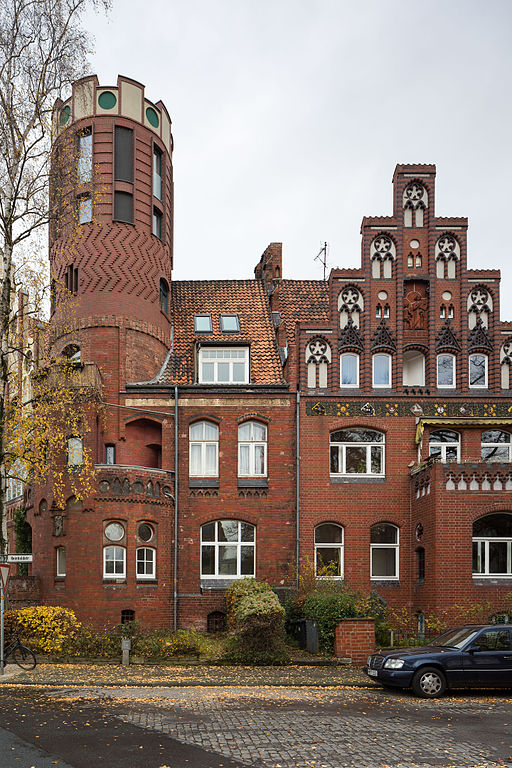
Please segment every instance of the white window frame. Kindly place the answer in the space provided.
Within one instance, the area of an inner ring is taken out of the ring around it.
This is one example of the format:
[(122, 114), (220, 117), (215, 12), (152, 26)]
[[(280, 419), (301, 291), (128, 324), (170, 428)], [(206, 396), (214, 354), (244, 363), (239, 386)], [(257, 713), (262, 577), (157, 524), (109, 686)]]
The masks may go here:
[[(343, 579), (344, 575), (344, 527), (336, 523), (324, 522), (315, 526), (314, 536), (315, 558), (315, 574), (316, 578), (335, 579)], [(322, 576), (318, 575), (319, 568), (318, 559), (319, 552), (325, 549), (334, 549), (338, 550), (338, 554), (340, 569), (340, 573), (336, 575)], [(317, 542), (317, 532), (323, 525), (333, 525), (341, 531), (341, 542)]]
[[(107, 545), (103, 547), (103, 579), (126, 579), (126, 547), (115, 545)], [(116, 556), (113, 560), (108, 562), (121, 563), (122, 565), (122, 570), (111, 573), (107, 572), (107, 555), (107, 550), (118, 550), (115, 554)], [(118, 557), (120, 553), (122, 553), (122, 557)]]
[[(208, 522), (202, 525), (200, 531), (201, 538), (200, 555), (200, 574), (202, 579), (239, 579), (255, 577), (256, 573), (256, 526), (244, 521), (223, 519)], [(219, 564), (220, 560), (219, 553), (221, 547), (230, 547), (236, 547), (237, 566), (236, 570), (236, 574), (227, 574), (219, 572), (220, 568)], [(219, 524), (224, 523), (238, 523), (237, 540), (229, 541), (225, 541), (219, 538)], [(241, 573), (242, 553), (241, 554), (242, 547), (251, 547), (253, 551), (253, 566), (252, 573)], [(203, 550), (208, 547), (214, 547), (214, 574), (203, 573)], [(253, 541), (242, 541), (242, 525), (249, 525), (253, 530)], [(214, 539), (210, 541), (203, 539), (203, 531), (205, 526), (213, 524), (215, 532)]]
[[(508, 518), (511, 514), (497, 512), (486, 515), (474, 521), (472, 535), (472, 557), (474, 561), (475, 545), (476, 545), (477, 560), (484, 563), (484, 568), (479, 571), (472, 570), (473, 577), (480, 578), (490, 578), (495, 579), (506, 578), (510, 579), (512, 575), (512, 534), (495, 536), (475, 535), (474, 530), (474, 525), (486, 519), (495, 515), (503, 514)], [(507, 561), (506, 572), (498, 572), (490, 571), (490, 555), (489, 550), (491, 544), (506, 544), (506, 557)]]
[[(452, 389), (456, 387), (456, 358), (454, 354), (448, 353), (441, 353), (437, 355), (436, 362), (436, 376), (437, 388), (444, 389)], [(452, 363), (452, 384), (444, 384), (440, 382), (439, 369), (439, 364), (440, 358), (450, 358)]]
[(79, 224), (91, 223), (92, 219), (93, 208), (92, 203), (92, 199), (91, 195), (81, 195), (77, 198), (78, 206), (78, 220)]
[[(455, 461), (455, 463), (460, 463), (461, 449), (461, 437), (460, 433), (453, 430), (449, 430), (458, 435), (458, 441), (449, 442), (445, 442), (431, 438), (440, 430), (435, 430), (429, 437), (429, 456), (433, 455), (430, 452), (432, 447), (441, 449), (441, 454), (439, 459), (441, 463), (450, 463), (451, 461)], [(457, 455), (456, 459), (452, 460), (447, 459), (447, 448), (453, 448), (455, 445), (457, 449)], [(436, 455), (434, 458), (438, 458)]]
[[(396, 543), (371, 543), (371, 530), (376, 526), (372, 526), (370, 530), (370, 578), (374, 581), (395, 581), (399, 580), (399, 558), (400, 532), (399, 527), (391, 523), (378, 523), (374, 525), (384, 525), (388, 526), (396, 531)], [(394, 550), (395, 566), (395, 575), (391, 576), (385, 576), (373, 575), (373, 552), (382, 549)]]
[[(202, 384), (230, 385), (243, 385), (249, 383), (249, 348), (242, 346), (204, 346), (199, 349), (198, 360), (198, 382)], [(243, 364), (243, 379), (234, 378), (235, 365)], [(226, 379), (219, 378), (220, 366), (227, 366), (228, 375)], [(205, 365), (213, 365), (213, 375), (211, 378), (205, 376)]]
[(77, 165), (77, 179), (79, 184), (84, 184), (92, 181), (93, 161), (93, 152), (92, 129), (88, 128), (78, 134)]
[[(363, 440), (359, 441), (341, 440), (333, 440), (333, 435), (345, 430), (337, 430), (330, 433), (329, 448), (329, 468), (331, 477), (363, 478), (368, 477), (385, 477), (385, 434), (379, 430), (371, 429), (363, 430), (369, 432), (382, 436), (382, 441), (375, 441)], [(346, 472), (346, 459), (347, 449), (355, 447), (365, 448), (365, 466), (370, 468), (370, 472)], [(371, 460), (372, 448), (380, 448), (381, 455), (381, 459), (380, 463), (382, 472), (371, 472)], [(338, 468), (342, 471), (333, 472), (331, 465), (331, 461), (333, 454), (333, 449), (337, 450), (338, 458)], [(354, 428), (351, 432), (358, 432), (357, 428)]]
[[(219, 453), (219, 428), (217, 424), (204, 420), (203, 421), (195, 422), (189, 426), (189, 477), (218, 477)], [(192, 456), (193, 450), (193, 446), (200, 446), (200, 462), (199, 471), (193, 471), (193, 460)], [(214, 465), (208, 472), (207, 457), (207, 449), (214, 446), (215, 450), (215, 460)], [(216, 430), (216, 439), (206, 437), (206, 425)], [(193, 433), (200, 425), (202, 429), (202, 438), (193, 437)]]
[(162, 202), (162, 188), (163, 176), (162, 172), (163, 168), (163, 154), (159, 147), (158, 148), (155, 143), (153, 146), (153, 181), (152, 188), (153, 196)]
[[(156, 580), (156, 550), (154, 547), (146, 546), (136, 548), (136, 576), (137, 580)], [(152, 557), (151, 562), (145, 558), (146, 552), (152, 552)], [(139, 553), (144, 553), (144, 557), (139, 562)], [(143, 572), (139, 572), (139, 564), (143, 566)]]
[[(358, 354), (353, 352), (347, 352), (340, 355), (340, 388), (359, 388), (359, 363), (360, 359)], [(344, 384), (343, 381), (343, 363), (344, 359), (350, 357), (355, 358), (356, 364), (356, 374), (354, 383)]]
[[(481, 460), (484, 462), (503, 462), (508, 463), (512, 461), (512, 435), (505, 430), (486, 430), (482, 433), (481, 444)], [(484, 443), (483, 437), (487, 432), (491, 432), (494, 431), (499, 431), (509, 436), (509, 442), (491, 442), (485, 441)], [(492, 449), (501, 448), (507, 448), (508, 455), (507, 458), (500, 458), (484, 457), (482, 454), (484, 448)]]
[(66, 577), (66, 549), (63, 545), (56, 548), (56, 577)]
[[(392, 384), (392, 370), (391, 355), (387, 353), (375, 353), (372, 357), (372, 384), (373, 388), (378, 388), (387, 389), (391, 388)], [(388, 374), (388, 382), (385, 384), (379, 384), (375, 383), (375, 363), (377, 358), (387, 359), (388, 366), (387, 370)]]
[(67, 438), (67, 463), (68, 467), (78, 467), (83, 466), (83, 439), (76, 436), (71, 436)]
[[(259, 421), (246, 421), (239, 425), (238, 430), (238, 477), (267, 477), (267, 426)], [(247, 448), (249, 453), (249, 472), (244, 472), (241, 471), (242, 461), (241, 456), (243, 448)], [(257, 465), (257, 460), (256, 456), (258, 448), (263, 448), (263, 472), (256, 471)], [(254, 429), (255, 425), (265, 431), (265, 439), (256, 439), (254, 436)], [(240, 434), (242, 430), (249, 426), (250, 428), (250, 438), (241, 438)]]
[[(488, 387), (488, 356), (484, 354), (480, 353), (474, 353), (469, 355), (468, 364), (468, 379), (469, 387), (473, 389), (484, 389)], [(471, 368), (472, 360), (477, 357), (480, 357), (484, 359), (485, 363), (484, 383), (471, 383)]]

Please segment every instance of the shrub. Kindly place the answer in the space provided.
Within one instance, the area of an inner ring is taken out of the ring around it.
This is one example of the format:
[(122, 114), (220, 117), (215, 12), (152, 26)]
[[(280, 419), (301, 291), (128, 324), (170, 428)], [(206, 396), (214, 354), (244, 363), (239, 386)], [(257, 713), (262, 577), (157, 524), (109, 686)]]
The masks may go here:
[(33, 606), (14, 611), (8, 611), (8, 625), (10, 629), (17, 629), (25, 640), (35, 652), (50, 654), (59, 654), (67, 651), (81, 627), (81, 623), (77, 619), (73, 611), (57, 606)]
[(228, 609), (228, 621), (232, 631), (228, 641), (225, 657), (227, 660), (250, 664), (280, 664), (289, 662), (289, 657), (285, 648), (284, 611), (276, 595), (266, 582), (259, 582), (254, 579), (244, 579), (232, 585), (226, 594), (226, 602)]

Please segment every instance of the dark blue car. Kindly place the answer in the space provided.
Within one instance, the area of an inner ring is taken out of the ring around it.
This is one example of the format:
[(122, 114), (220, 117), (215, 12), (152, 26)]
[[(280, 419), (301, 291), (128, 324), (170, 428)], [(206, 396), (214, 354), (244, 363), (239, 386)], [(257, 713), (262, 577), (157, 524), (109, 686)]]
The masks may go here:
[(466, 625), (452, 629), (444, 633), (425, 646), (405, 649), (382, 650), (370, 656), (364, 671), (374, 680), (384, 685), (403, 688), (411, 687), (416, 695), (426, 698), (432, 698), (442, 695), (447, 688), (474, 687), (512, 687), (512, 625)]

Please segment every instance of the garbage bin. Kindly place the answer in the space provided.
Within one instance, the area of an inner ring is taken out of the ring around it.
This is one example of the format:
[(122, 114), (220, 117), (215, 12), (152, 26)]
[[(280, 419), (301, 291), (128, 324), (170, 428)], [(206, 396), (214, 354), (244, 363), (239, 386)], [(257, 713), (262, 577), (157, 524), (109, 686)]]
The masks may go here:
[(295, 622), (296, 626), (296, 631), (300, 650), (305, 650), (307, 645), (306, 638), (306, 619), (300, 619)]
[(307, 651), (312, 654), (318, 654), (319, 649), (318, 628), (318, 624), (316, 620), (310, 619), (305, 619), (305, 626), (306, 642), (305, 646)]

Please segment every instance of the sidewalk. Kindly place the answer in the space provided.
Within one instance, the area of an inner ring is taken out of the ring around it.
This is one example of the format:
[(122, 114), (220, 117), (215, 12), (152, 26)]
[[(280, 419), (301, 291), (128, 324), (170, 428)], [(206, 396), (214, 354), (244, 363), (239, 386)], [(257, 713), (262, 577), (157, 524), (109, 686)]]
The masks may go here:
[(53, 686), (136, 687), (234, 686), (275, 686), (298, 687), (319, 686), (324, 687), (341, 686), (376, 687), (359, 668), (348, 666), (310, 666), (294, 665), (282, 667), (261, 667), (186, 665), (166, 666), (132, 665), (125, 667), (120, 664), (82, 663), (56, 664), (41, 663), (32, 671), (26, 672), (12, 665), (6, 666), (6, 674), (0, 678), (0, 686), (5, 685), (49, 687)]

